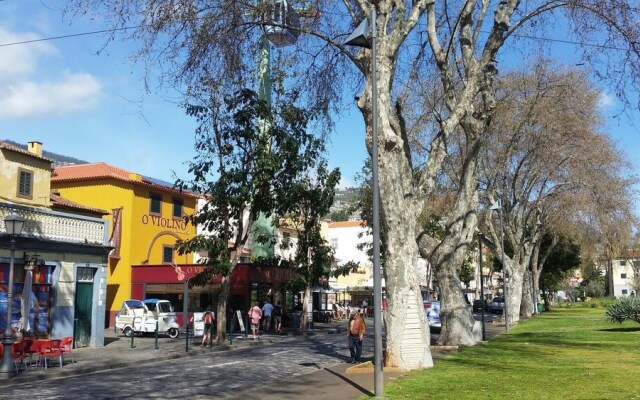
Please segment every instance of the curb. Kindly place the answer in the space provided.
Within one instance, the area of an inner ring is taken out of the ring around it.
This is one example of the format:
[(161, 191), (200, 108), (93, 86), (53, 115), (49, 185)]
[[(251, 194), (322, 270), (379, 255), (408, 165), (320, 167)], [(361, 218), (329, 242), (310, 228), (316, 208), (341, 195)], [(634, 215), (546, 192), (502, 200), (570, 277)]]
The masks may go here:
[[(359, 374), (374, 373), (374, 366), (371, 361), (367, 361), (363, 363), (349, 367), (344, 371), (348, 375), (355, 374)], [(383, 372), (390, 373), (400, 373), (405, 372), (401, 368), (393, 367), (383, 367)]]

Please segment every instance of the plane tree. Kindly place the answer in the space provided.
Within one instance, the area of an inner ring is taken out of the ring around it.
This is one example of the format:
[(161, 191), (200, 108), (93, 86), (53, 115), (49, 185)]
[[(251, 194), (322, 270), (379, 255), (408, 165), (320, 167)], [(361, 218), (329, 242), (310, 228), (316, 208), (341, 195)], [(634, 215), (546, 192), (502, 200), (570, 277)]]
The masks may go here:
[[(602, 114), (599, 107), (601, 93), (582, 72), (566, 68), (541, 60), (528, 72), (507, 74), (498, 84), (496, 111), (490, 127), (489, 141), (485, 147), (482, 165), (482, 179), (484, 183), (484, 204), (502, 206), (497, 210), (486, 210), (484, 221), (496, 258), (505, 254), (504, 267), (509, 277), (507, 302), (510, 323), (518, 321), (520, 313), (529, 318), (533, 309), (533, 293), (538, 293), (539, 287), (538, 281), (550, 246), (545, 248), (542, 259), (537, 258), (545, 235), (560, 235), (565, 226), (577, 226), (575, 220), (586, 217), (599, 218), (608, 212), (595, 206), (604, 202), (615, 204), (615, 212), (631, 214), (632, 192), (626, 190), (635, 180), (629, 176), (625, 157), (601, 130)], [(505, 249), (500, 240), (504, 232)]]
[[(129, 27), (129, 36), (141, 42), (140, 54), (150, 68), (163, 68), (162, 79), (183, 89), (201, 83), (201, 77), (211, 78), (222, 92), (227, 87), (255, 87), (258, 46), (265, 31), (286, 27), (299, 41), (278, 51), (275, 75), (290, 89), (302, 94), (298, 99), (307, 108), (324, 116), (323, 127), (332, 128), (331, 121), (345, 101), (352, 102), (354, 92), (361, 91), (356, 103), (366, 124), (366, 145), (371, 153), (372, 118), (371, 65), (377, 67), (377, 103), (378, 107), (381, 222), (388, 237), (385, 261), (388, 307), (386, 365), (408, 369), (432, 366), (428, 332), (422, 310), (418, 257), (421, 253), (436, 268), (443, 293), (449, 293), (442, 310), (461, 310), (459, 319), (453, 311), (448, 335), (452, 343), (473, 344), (472, 319), (465, 308), (456, 271), (471, 244), (477, 223), (477, 162), (495, 106), (494, 81), (498, 73), (498, 61), (514, 56), (519, 44), (532, 38), (548, 39), (559, 33), (562, 39), (573, 33), (587, 66), (593, 67), (597, 77), (610, 80), (622, 97), (638, 84), (638, 10), (633, 1), (567, 0), (545, 0), (533, 3), (516, 0), (403, 0), (345, 0), (289, 1), (301, 17), (274, 21), (272, 6), (284, 3), (275, 1), (187, 0), (133, 0), (117, 2), (106, 0), (69, 0), (67, 11), (72, 14), (96, 12), (111, 19), (113, 30)], [(443, 217), (444, 237), (431, 237), (418, 221), (436, 187), (454, 135), (462, 135), (464, 145), (455, 195), (449, 214)], [(377, 8), (377, 55), (374, 61), (370, 49), (349, 49), (341, 43), (358, 23), (370, 14), (371, 7)], [(440, 90), (436, 108), (415, 94), (422, 82), (433, 77)]]

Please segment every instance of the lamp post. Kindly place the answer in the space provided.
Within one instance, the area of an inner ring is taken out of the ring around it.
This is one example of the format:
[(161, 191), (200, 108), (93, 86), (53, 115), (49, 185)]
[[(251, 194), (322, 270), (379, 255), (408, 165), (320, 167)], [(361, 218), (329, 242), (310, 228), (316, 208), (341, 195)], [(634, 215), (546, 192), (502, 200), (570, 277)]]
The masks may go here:
[(380, 250), (379, 207), (378, 151), (377, 70), (377, 54), (376, 41), (377, 37), (375, 4), (371, 6), (370, 23), (369, 30), (369, 22), (366, 18), (347, 39), (346, 44), (371, 49), (372, 117), (372, 187), (373, 194), (372, 205), (373, 263), (373, 273), (374, 295), (373, 304), (374, 318), (374, 398), (383, 398), (382, 343), (382, 313), (380, 312), (382, 303)]
[(501, 236), (501, 259), (503, 271), (503, 281), (504, 303), (504, 307), (505, 329), (508, 333), (509, 328), (508, 313), (508, 282), (509, 276), (505, 262), (504, 243), (504, 231), (503, 226), (502, 207), (501, 202), (499, 199), (491, 208), (491, 210), (497, 210), (499, 213), (500, 228)]
[(483, 259), (483, 254), (482, 250), (483, 246), (482, 237), (482, 233), (478, 233), (479, 243), (479, 257), (480, 279), (481, 303), (482, 332), (482, 340), (486, 342), (485, 323), (485, 305), (484, 294), (484, 290)]
[(4, 221), (7, 233), (10, 237), (10, 255), (9, 278), (7, 297), (7, 325), (5, 330), (3, 342), (4, 350), (2, 361), (0, 365), (0, 377), (5, 378), (11, 377), (16, 374), (15, 365), (13, 360), (11, 351), (14, 340), (13, 330), (11, 326), (12, 307), (13, 299), (13, 281), (14, 269), (15, 245), (16, 237), (21, 234), (25, 219), (18, 215), (13, 214), (6, 217)]

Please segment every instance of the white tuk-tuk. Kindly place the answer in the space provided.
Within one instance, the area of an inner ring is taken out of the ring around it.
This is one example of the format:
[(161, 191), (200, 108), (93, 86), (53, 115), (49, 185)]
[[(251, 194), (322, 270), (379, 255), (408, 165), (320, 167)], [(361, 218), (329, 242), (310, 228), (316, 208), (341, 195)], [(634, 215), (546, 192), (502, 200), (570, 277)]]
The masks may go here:
[(134, 333), (154, 333), (156, 329), (156, 321), (158, 325), (158, 333), (166, 334), (173, 338), (177, 338), (179, 334), (179, 327), (174, 310), (169, 300), (147, 299), (143, 301), (131, 299), (123, 302), (121, 309), (116, 315), (115, 321), (116, 327), (127, 337)]

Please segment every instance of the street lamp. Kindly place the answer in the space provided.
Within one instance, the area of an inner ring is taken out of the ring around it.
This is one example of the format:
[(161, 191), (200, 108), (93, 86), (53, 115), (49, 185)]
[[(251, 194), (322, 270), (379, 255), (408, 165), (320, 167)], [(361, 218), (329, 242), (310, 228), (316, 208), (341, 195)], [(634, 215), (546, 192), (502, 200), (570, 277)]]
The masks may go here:
[(479, 246), (479, 257), (480, 279), (481, 303), (482, 332), (482, 340), (486, 342), (485, 321), (485, 310), (484, 289), (484, 285), (483, 262), (483, 245), (482, 238), (483, 236), (481, 232), (478, 232)]
[(5, 330), (3, 342), (4, 352), (0, 369), (0, 377), (5, 378), (11, 377), (16, 374), (15, 365), (13, 360), (11, 351), (14, 340), (13, 330), (11, 326), (12, 307), (13, 299), (13, 282), (14, 268), (15, 246), (15, 238), (21, 235), (25, 219), (18, 215), (13, 214), (5, 217), (4, 221), (7, 233), (10, 237), (10, 255), (9, 282), (7, 296), (7, 325)]
[(369, 22), (366, 18), (347, 39), (346, 44), (371, 49), (371, 77), (372, 87), (371, 91), (372, 101), (372, 177), (373, 201), (372, 205), (373, 213), (372, 221), (373, 247), (373, 273), (374, 295), (373, 303), (374, 317), (374, 398), (383, 398), (382, 343), (382, 315), (381, 311), (382, 300), (380, 258), (379, 198), (378, 159), (378, 145), (377, 64), (376, 59), (377, 55), (376, 42), (377, 35), (376, 26), (376, 7), (372, 4), (370, 18), (370, 30)]
[(504, 303), (505, 330), (508, 332), (509, 328), (508, 313), (508, 285), (507, 285), (509, 276), (505, 262), (504, 243), (504, 234), (503, 225), (502, 208), (501, 201), (499, 200), (491, 206), (491, 210), (498, 210), (499, 212), (500, 227), (501, 237), (501, 259), (503, 270), (503, 281)]

